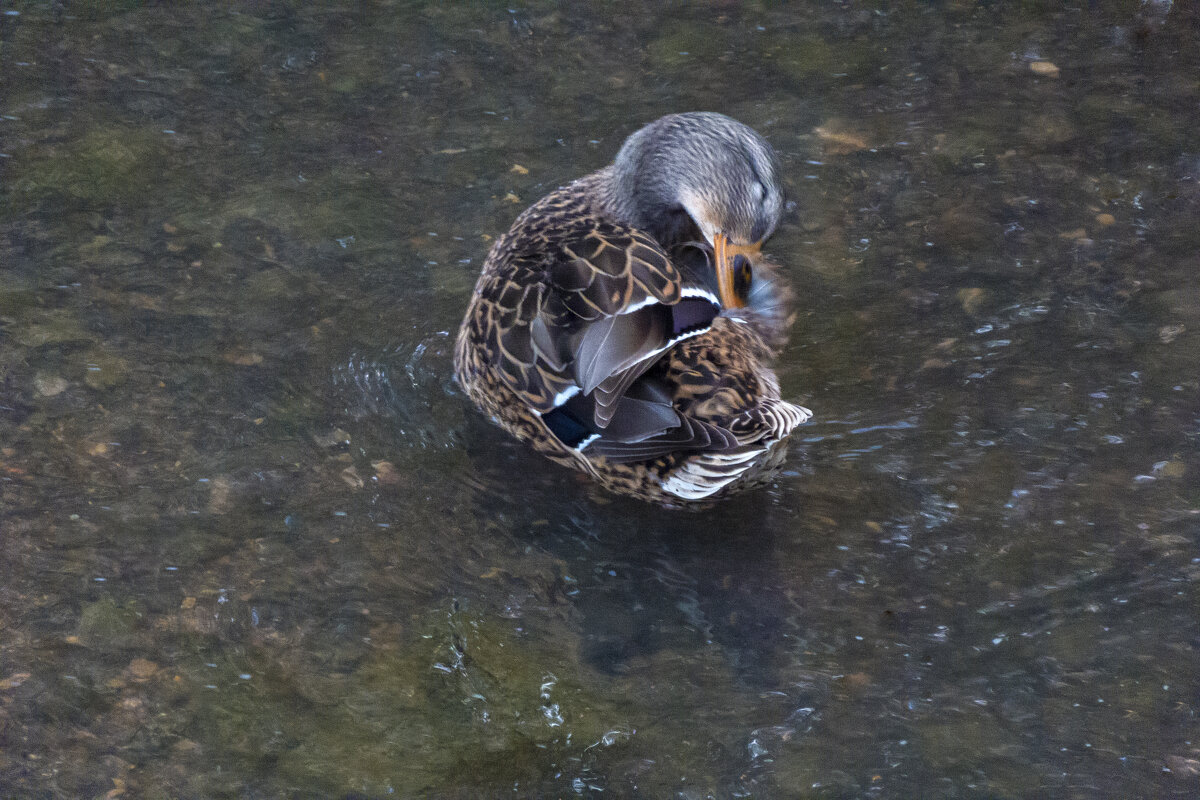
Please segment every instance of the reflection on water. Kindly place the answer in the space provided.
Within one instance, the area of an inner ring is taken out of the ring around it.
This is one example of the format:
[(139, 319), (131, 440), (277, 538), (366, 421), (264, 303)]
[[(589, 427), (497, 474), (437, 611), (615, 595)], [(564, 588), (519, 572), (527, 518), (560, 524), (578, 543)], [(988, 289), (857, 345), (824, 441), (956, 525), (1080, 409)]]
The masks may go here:
[[(1200, 17), (1187, 3), (1099, 1), (1077, 10), (1050, 3), (692, 7), (621, 13), (586, 7), (485, 8), (402, 4), (241, 7), (15, 2), (0, 17), (0, 330), (0, 786), (11, 796), (287, 796), (976, 797), (1194, 797), (1199, 777), (1196, 657), (1200, 298), (1196, 287)], [(702, 513), (672, 513), (610, 496), (530, 453), (479, 418), (450, 381), (450, 341), (491, 238), (546, 190), (606, 163), (628, 132), (669, 110), (720, 109), (763, 131), (783, 157), (795, 210), (769, 246), (800, 293), (799, 319), (779, 368), (784, 393), (816, 411), (775, 484)]]

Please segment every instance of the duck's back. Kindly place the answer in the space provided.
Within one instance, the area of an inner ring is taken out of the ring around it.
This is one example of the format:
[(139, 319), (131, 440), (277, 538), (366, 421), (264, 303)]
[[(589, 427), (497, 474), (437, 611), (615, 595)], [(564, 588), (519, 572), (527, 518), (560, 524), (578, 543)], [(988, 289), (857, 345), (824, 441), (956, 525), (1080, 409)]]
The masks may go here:
[(493, 390), (479, 383), (499, 381), (530, 409), (541, 415), (561, 404), (564, 395), (580, 391), (579, 370), (588, 371), (577, 359), (586, 330), (595, 323), (653, 305), (674, 306), (681, 297), (681, 275), (653, 238), (614, 219), (596, 200), (606, 169), (552, 192), (522, 213), (491, 248), (460, 331), (456, 349), (456, 368), (459, 381), (479, 404), (493, 404), (493, 396), (476, 396), (477, 392)]

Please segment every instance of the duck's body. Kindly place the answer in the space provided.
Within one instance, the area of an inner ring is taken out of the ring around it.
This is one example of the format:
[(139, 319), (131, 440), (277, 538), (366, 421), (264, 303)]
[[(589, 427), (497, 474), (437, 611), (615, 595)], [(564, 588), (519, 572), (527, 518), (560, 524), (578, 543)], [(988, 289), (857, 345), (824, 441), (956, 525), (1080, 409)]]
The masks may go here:
[[(786, 436), (811, 413), (780, 399), (778, 382), (769, 367), (790, 323), (789, 294), (766, 261), (755, 255), (753, 279), (747, 257), (776, 226), (780, 203), (770, 147), (748, 128), (718, 114), (688, 114), (663, 118), (630, 137), (614, 164), (555, 191), (526, 210), (491, 248), (456, 343), (455, 361), (458, 380), (475, 403), (497, 423), (550, 458), (586, 472), (618, 493), (674, 504), (718, 497), (762, 479), (784, 460)], [(723, 277), (695, 245), (702, 236), (716, 251), (717, 266), (728, 265)], [(725, 248), (738, 251), (740, 283), (736, 283)], [(728, 202), (721, 192), (738, 194), (742, 204)]]

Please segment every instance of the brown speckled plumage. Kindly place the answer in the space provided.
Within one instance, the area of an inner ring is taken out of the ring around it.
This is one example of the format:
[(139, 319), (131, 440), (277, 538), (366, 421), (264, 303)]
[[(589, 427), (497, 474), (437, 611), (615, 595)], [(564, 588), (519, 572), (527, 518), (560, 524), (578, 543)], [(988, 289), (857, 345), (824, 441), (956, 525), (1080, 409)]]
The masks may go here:
[(705, 257), (715, 226), (740, 244), (753, 244), (751, 230), (765, 238), (776, 226), (781, 205), (773, 155), (765, 142), (748, 128), (718, 114), (667, 116), (630, 137), (614, 164), (555, 191), (524, 211), (490, 250), (455, 345), (456, 378), (476, 405), (506, 430), (557, 462), (584, 471), (615, 492), (669, 504), (711, 499), (765, 480), (786, 456), (786, 437), (810, 412), (780, 399), (778, 382), (768, 365), (787, 336), (791, 294), (766, 258), (752, 255), (753, 279), (740, 308), (721, 307)]

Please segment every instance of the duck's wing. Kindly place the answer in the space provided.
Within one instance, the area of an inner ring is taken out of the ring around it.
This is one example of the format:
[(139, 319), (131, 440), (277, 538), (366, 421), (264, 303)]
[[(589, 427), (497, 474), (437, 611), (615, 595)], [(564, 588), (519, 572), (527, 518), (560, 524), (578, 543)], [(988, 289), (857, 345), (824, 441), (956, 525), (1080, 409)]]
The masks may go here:
[(707, 289), (685, 286), (676, 266), (652, 237), (638, 230), (577, 209), (551, 207), (518, 222), (488, 257), (502, 263), (480, 282), (477, 340), (490, 344), (487, 358), (496, 375), (533, 411), (543, 416), (561, 409), (572, 399), (572, 416), (592, 433), (607, 430), (620, 414), (623, 439), (645, 438), (663, 430), (664, 411), (657, 405), (634, 399), (622, 404), (629, 387), (676, 341), (706, 329), (719, 311), (718, 299)]
[(610, 424), (603, 429), (580, 421), (590, 419), (591, 399), (585, 395), (579, 395), (543, 417), (558, 437), (589, 458), (603, 457), (614, 463), (628, 463), (653, 460), (662, 456), (695, 450), (724, 450), (739, 445), (734, 434), (708, 422), (679, 414), (673, 406), (671, 388), (655, 376), (646, 376), (634, 382), (616, 404), (616, 411)]

